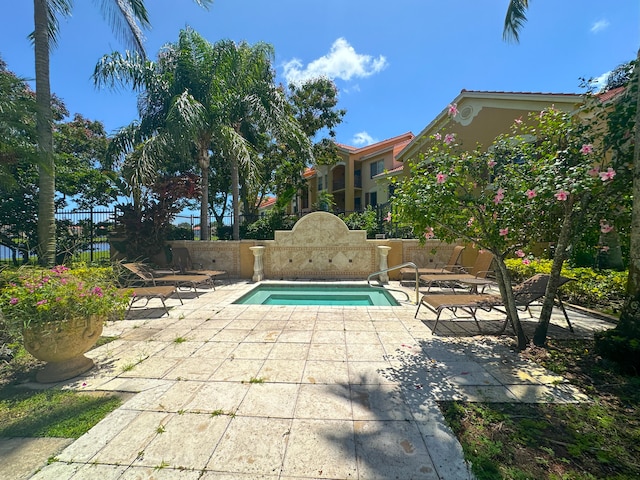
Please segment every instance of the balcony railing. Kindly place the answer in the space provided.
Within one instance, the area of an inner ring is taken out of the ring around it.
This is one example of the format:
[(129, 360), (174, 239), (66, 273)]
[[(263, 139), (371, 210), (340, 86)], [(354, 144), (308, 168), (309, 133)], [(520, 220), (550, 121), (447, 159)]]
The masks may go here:
[[(345, 189), (346, 183), (344, 178), (340, 178), (342, 179), (334, 179), (332, 183), (332, 190), (335, 191)], [(356, 188), (362, 188), (362, 178), (359, 174), (358, 176), (354, 176), (354, 185), (352, 185)]]

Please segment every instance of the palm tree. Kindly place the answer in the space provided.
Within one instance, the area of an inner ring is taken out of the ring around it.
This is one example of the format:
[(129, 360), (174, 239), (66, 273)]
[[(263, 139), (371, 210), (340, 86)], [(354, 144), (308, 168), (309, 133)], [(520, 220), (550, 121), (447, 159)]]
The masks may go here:
[(159, 54), (157, 62), (149, 62), (138, 56), (113, 54), (104, 57), (96, 67), (94, 79), (98, 86), (106, 85), (112, 87), (125, 83), (140, 91), (139, 107), (140, 120), (120, 131), (112, 142), (120, 153), (131, 152), (138, 144), (137, 166), (138, 178), (128, 180), (137, 185), (149, 183), (166, 157), (177, 159), (172, 168), (179, 169), (176, 162), (184, 168), (190, 167), (186, 159), (195, 160), (201, 174), (200, 224), (202, 240), (210, 240), (208, 207), (209, 173), (212, 152), (218, 152), (226, 158), (231, 167), (234, 220), (234, 239), (238, 238), (240, 168), (248, 179), (256, 170), (257, 159), (251, 142), (262, 132), (267, 132), (308, 149), (308, 141), (289, 113), (284, 95), (274, 84), (271, 66), (272, 47), (261, 42), (253, 46), (224, 40), (212, 45), (190, 28), (180, 32), (178, 43), (166, 45)]
[[(613, 350), (618, 349), (625, 352), (620, 354), (622, 359), (629, 352), (633, 352), (633, 348), (627, 349), (624, 343), (615, 343), (615, 336), (619, 339), (640, 339), (640, 148), (637, 148), (640, 144), (640, 50), (639, 48), (634, 70), (635, 78), (629, 84), (636, 96), (635, 131), (633, 157), (633, 181), (632, 192), (633, 200), (630, 241), (629, 264), (629, 271), (627, 285), (627, 297), (621, 314), (619, 323), (610, 335), (603, 335), (602, 338), (609, 336), (613, 342), (610, 348)], [(519, 32), (526, 20), (526, 12), (528, 8), (528, 0), (511, 0), (508, 7), (503, 30), (503, 37), (507, 40), (512, 39), (517, 42), (519, 41)], [(637, 346), (635, 352), (637, 356)]]
[[(34, 0), (34, 31), (32, 35), (35, 53), (36, 89), (36, 118), (39, 155), (39, 202), (38, 225), (38, 251), (40, 264), (52, 265), (55, 258), (55, 210), (54, 205), (55, 183), (55, 167), (53, 153), (53, 116), (51, 108), (50, 75), (49, 55), (51, 48), (56, 45), (59, 29), (59, 16), (70, 16), (72, 8), (72, 0)], [(143, 0), (101, 0), (100, 6), (105, 16), (109, 18), (118, 36), (122, 38), (127, 45), (144, 55), (143, 37), (141, 29), (150, 27), (148, 15)], [(212, 3), (212, 0), (193, 0), (201, 6), (205, 7)]]

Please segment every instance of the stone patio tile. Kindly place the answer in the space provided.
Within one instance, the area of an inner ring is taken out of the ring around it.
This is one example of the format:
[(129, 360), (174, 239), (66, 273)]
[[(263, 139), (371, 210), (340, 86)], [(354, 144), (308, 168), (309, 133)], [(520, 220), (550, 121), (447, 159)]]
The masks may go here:
[(237, 342), (222, 342), (212, 341), (204, 344), (201, 348), (194, 352), (193, 358), (222, 359), (228, 358), (237, 346)]
[(348, 362), (349, 374), (349, 384), (371, 384), (375, 385), (380, 384), (393, 384), (397, 383), (397, 379), (389, 378), (383, 374), (390, 368), (389, 363), (384, 361), (376, 362), (352, 361)]
[(347, 357), (347, 349), (346, 344), (319, 344), (318, 343), (309, 345), (308, 360), (323, 360), (346, 361)]
[(125, 465), (129, 465), (133, 463), (141, 452), (143, 452), (152, 439), (158, 434), (157, 430), (169, 420), (170, 414), (159, 412), (145, 412), (139, 413), (129, 424), (126, 429), (122, 430), (109, 441), (91, 460), (91, 462)]
[(177, 469), (168, 467), (159, 469), (150, 467), (130, 466), (118, 480), (200, 480), (201, 471)]
[(166, 328), (152, 336), (149, 340), (159, 342), (171, 342), (178, 338), (186, 338), (192, 330), (192, 327), (188, 326), (173, 326), (169, 328)]
[[(483, 367), (495, 378), (500, 382), (504, 384), (540, 384), (541, 382), (535, 377), (531, 375), (529, 365), (513, 364), (503, 364), (496, 362), (491, 362), (483, 364)], [(563, 377), (555, 377), (561, 379)]]
[(336, 320), (337, 319), (331, 320), (326, 320), (318, 319), (315, 324), (315, 331), (345, 331), (345, 323), (342, 319)]
[(254, 328), (257, 330), (282, 330), (287, 323), (287, 319), (278, 320), (274, 319), (274, 317), (269, 313), (268, 320), (264, 320), (260, 321), (257, 327)]
[(210, 341), (221, 342), (241, 342), (251, 333), (251, 329), (237, 329), (225, 328), (212, 337)]
[(391, 321), (384, 319), (373, 320), (374, 325), (377, 332), (399, 332), (408, 334), (407, 330), (404, 326), (399, 320)]
[(347, 385), (319, 385), (301, 384), (295, 411), (295, 419), (311, 419), (352, 420), (352, 409), (349, 389)]
[[(200, 476), (198, 480), (285, 480), (285, 478), (278, 475), (249, 474), (233, 473), (223, 473), (212, 471), (205, 471), (201, 478)], [(301, 480), (299, 478), (294, 480)]]
[(410, 410), (405, 403), (404, 398), (397, 386), (393, 385), (351, 385), (351, 395), (353, 415), (353, 420), (410, 420), (413, 418)]
[[(123, 366), (124, 371), (118, 376), (124, 378), (161, 378), (178, 364), (180, 361), (179, 359), (159, 357), (154, 356), (146, 359), (139, 363), (133, 365), (129, 364)], [(133, 367), (129, 369), (130, 365)]]
[(226, 359), (208, 359), (204, 362), (202, 358), (196, 357), (191, 357), (180, 360), (178, 364), (164, 376), (165, 379), (170, 380), (178, 380), (201, 381), (208, 380), (216, 370)]
[(164, 425), (164, 431), (156, 435), (135, 462), (136, 465), (144, 465), (152, 467), (163, 465), (169, 467), (202, 470), (209, 460), (213, 451), (227, 428), (231, 419), (227, 416), (213, 416), (204, 414), (187, 413), (172, 415)]
[(417, 426), (413, 422), (401, 421), (355, 421), (354, 425), (359, 479), (426, 479), (440, 480), (435, 469)]
[[(436, 471), (440, 479), (472, 480), (476, 480), (471, 471), (470, 465), (466, 463), (461, 446), (454, 434), (444, 423), (432, 424), (425, 427), (431, 432), (430, 436), (423, 433), (423, 438)], [(417, 423), (418, 428), (422, 430), (425, 425), (421, 423)]]
[(265, 417), (292, 418), (294, 411), (299, 389), (299, 385), (291, 383), (265, 383), (261, 384), (251, 384), (247, 393), (236, 412), (240, 416), (254, 416)]
[(219, 443), (205, 469), (231, 473), (242, 473), (272, 475), (276, 475), (280, 472), (291, 426), (291, 420), (253, 417), (237, 417), (232, 419), (230, 424)]
[(140, 392), (156, 388), (163, 385), (171, 385), (172, 381), (163, 379), (137, 378), (112, 378), (111, 380), (101, 385), (100, 390), (111, 391), (134, 392)]
[[(133, 410), (156, 410), (160, 400), (175, 383), (172, 381), (163, 381), (165, 382), (155, 384), (149, 388), (143, 390), (128, 400), (123, 406), (123, 408)], [(130, 379), (131, 383), (138, 379)]]
[(222, 330), (221, 328), (199, 328), (193, 329), (187, 336), (189, 341), (194, 342), (207, 342), (211, 340), (218, 332)]
[(563, 384), (559, 385), (505, 385), (514, 395), (518, 400), (524, 403), (575, 403), (590, 402), (589, 397), (584, 394), (577, 388), (569, 384)]
[[(193, 353), (204, 345), (205, 341), (192, 341), (189, 339), (186, 341), (179, 341), (177, 342), (173, 341), (165, 348), (154, 355), (154, 357), (176, 358), (180, 359), (190, 357)], [(190, 337), (191, 333), (187, 336)]]
[(345, 334), (346, 343), (349, 345), (361, 343), (368, 344), (375, 344), (380, 343), (380, 339), (376, 331), (346, 331)]
[(202, 388), (198, 390), (191, 401), (185, 406), (185, 410), (192, 412), (209, 413), (221, 411), (228, 414), (235, 413), (245, 397), (249, 389), (249, 384), (222, 382), (207, 382)]
[(82, 464), (72, 463), (55, 462), (46, 466), (29, 478), (32, 480), (52, 480), (69, 479), (83, 466)]
[(248, 382), (253, 378), (258, 378), (258, 373), (264, 364), (264, 360), (248, 359), (226, 359), (219, 367), (209, 379), (213, 381), (240, 382)]
[[(176, 412), (184, 410), (186, 406), (190, 403), (199, 391), (206, 383), (199, 381), (181, 381), (175, 383), (167, 390), (156, 399), (155, 405), (150, 404), (144, 409), (149, 410), (169, 412)], [(132, 406), (135, 405), (135, 399), (132, 399)]]
[(419, 347), (414, 337), (407, 332), (393, 331), (384, 331), (380, 332), (377, 332), (379, 342), (383, 344), (388, 353), (396, 350), (397, 349), (405, 349), (407, 345), (419, 350)]
[(274, 329), (270, 330), (254, 330), (249, 333), (242, 342), (276, 342), (281, 332), (281, 329)]
[[(94, 480), (98, 478), (101, 480), (113, 480), (120, 479), (127, 467), (123, 466), (99, 464), (86, 464), (81, 466), (73, 476), (74, 479), (83, 480)], [(59, 477), (62, 478), (69, 478), (67, 477)]]
[(216, 318), (211, 318), (200, 324), (198, 330), (220, 330), (225, 328), (231, 323), (232, 319)]
[(309, 346), (308, 343), (277, 343), (273, 345), (268, 357), (269, 359), (286, 360), (305, 360), (308, 355)]
[(351, 344), (347, 343), (347, 359), (353, 361), (383, 361), (386, 357), (386, 352), (380, 343), (368, 344)]
[[(300, 382), (305, 368), (305, 360), (287, 360), (267, 359), (256, 377), (262, 379), (266, 382)], [(249, 379), (244, 380), (248, 381)]]
[[(454, 385), (453, 388), (458, 394), (455, 399), (470, 402), (483, 402), (488, 403), (492, 402), (501, 403), (508, 403), (519, 402), (516, 397), (508, 388), (503, 385), (488, 385), (484, 386), (478, 385)], [(440, 395), (437, 400), (449, 400), (449, 398), (443, 398)]]
[(289, 443), (283, 464), (282, 477), (327, 478), (336, 479), (357, 478), (356, 454), (355, 449), (353, 422), (344, 420), (309, 420), (293, 419)]
[(227, 328), (234, 329), (252, 330), (256, 328), (260, 321), (259, 319), (235, 319), (228, 323)]
[(316, 321), (315, 314), (306, 316), (302, 316), (295, 314), (293, 314), (290, 320), (289, 319), (283, 328), (285, 331), (290, 330), (314, 330)]
[(349, 373), (347, 361), (334, 362), (325, 360), (321, 361), (307, 360), (302, 379), (302, 383), (321, 384), (349, 384)]
[(246, 341), (237, 346), (232, 353), (233, 358), (238, 359), (247, 359), (264, 360), (268, 357), (270, 352), (273, 347), (273, 343), (246, 342)]
[(293, 343), (310, 342), (311, 339), (314, 332), (311, 330), (286, 329), (281, 332), (278, 338), (278, 343)]
[(317, 330), (313, 332), (312, 340), (312, 344), (345, 344), (345, 332), (338, 330)]

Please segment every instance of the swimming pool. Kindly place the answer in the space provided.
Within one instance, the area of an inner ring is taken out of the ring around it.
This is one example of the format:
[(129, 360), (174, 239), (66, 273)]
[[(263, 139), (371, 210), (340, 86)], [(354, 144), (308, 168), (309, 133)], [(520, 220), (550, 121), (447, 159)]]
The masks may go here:
[(234, 302), (234, 304), (310, 306), (315, 305), (324, 306), (396, 306), (400, 305), (386, 289), (359, 284), (312, 284), (292, 283), (282, 284), (270, 283), (257, 286)]

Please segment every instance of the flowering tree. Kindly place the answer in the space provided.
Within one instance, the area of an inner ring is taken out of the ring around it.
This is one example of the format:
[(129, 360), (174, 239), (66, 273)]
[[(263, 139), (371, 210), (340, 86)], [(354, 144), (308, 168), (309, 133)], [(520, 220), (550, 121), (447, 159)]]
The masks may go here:
[[(516, 118), (511, 133), (497, 138), (488, 150), (463, 151), (452, 134), (437, 133), (432, 137), (427, 151), (416, 160), (410, 162), (411, 175), (396, 190), (396, 205), (400, 220), (409, 223), (418, 231), (425, 231), (425, 237), (436, 236), (449, 241), (463, 239), (494, 254), (500, 292), (517, 335), (519, 349), (525, 348), (528, 342), (520, 324), (511, 286), (511, 278), (503, 260), (515, 255), (528, 262), (532, 244), (542, 241), (554, 242), (556, 246), (552, 273), (533, 343), (544, 344), (562, 265), (590, 207), (594, 205), (590, 200), (596, 191), (609, 188), (616, 174), (614, 170), (597, 163), (596, 151), (587, 130), (576, 118), (553, 109), (530, 115), (526, 121)], [(455, 117), (458, 108), (451, 104), (449, 114)], [(603, 228), (610, 225), (608, 218), (602, 218)]]

